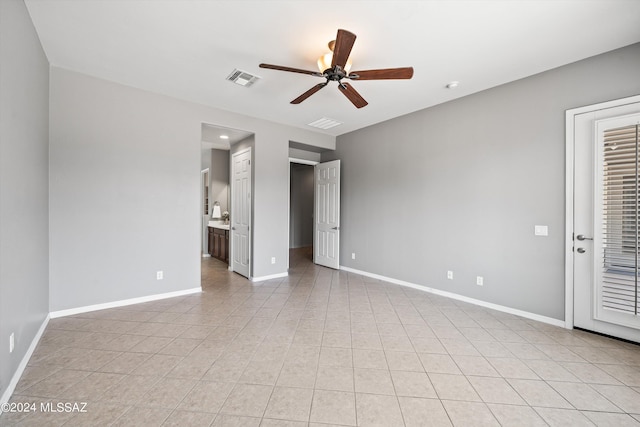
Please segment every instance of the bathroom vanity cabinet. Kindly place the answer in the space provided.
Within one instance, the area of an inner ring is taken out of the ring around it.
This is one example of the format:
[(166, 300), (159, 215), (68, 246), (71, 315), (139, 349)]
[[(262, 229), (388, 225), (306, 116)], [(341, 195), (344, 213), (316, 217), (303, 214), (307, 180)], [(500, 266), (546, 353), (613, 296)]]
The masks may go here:
[(208, 242), (209, 252), (211, 256), (227, 263), (229, 262), (229, 230), (221, 228), (215, 227), (208, 227)]

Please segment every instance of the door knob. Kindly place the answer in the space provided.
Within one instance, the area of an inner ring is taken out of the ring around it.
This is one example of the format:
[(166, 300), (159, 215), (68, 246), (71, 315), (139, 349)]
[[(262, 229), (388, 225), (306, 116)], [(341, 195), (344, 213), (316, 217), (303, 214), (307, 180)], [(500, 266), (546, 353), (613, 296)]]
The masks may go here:
[(585, 253), (587, 251), (583, 248), (577, 248), (577, 252), (583, 254), (581, 253)]
[(332, 230), (339, 230), (339, 227), (333, 227)]
[(589, 237), (585, 237), (584, 235), (580, 234), (576, 236), (576, 239), (580, 241), (589, 240), (593, 240), (593, 238)]

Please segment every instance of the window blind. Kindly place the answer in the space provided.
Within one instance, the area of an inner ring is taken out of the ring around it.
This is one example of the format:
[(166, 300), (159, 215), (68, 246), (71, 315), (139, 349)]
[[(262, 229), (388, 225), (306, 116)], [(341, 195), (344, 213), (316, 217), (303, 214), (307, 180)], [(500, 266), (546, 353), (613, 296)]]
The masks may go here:
[(640, 223), (639, 198), (640, 182), (640, 130), (638, 124), (604, 131), (603, 157), (602, 204), (602, 235), (603, 265), (601, 281), (602, 304), (604, 308), (620, 311), (638, 316), (640, 310), (638, 295)]

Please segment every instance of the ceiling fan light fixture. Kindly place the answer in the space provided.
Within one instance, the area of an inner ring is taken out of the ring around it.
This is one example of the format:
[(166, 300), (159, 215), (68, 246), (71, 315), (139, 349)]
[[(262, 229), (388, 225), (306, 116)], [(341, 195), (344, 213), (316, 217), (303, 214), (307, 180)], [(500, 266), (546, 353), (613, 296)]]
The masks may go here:
[[(333, 53), (333, 49), (335, 45), (335, 40), (333, 40), (327, 44), (331, 52), (326, 53), (322, 55), (318, 58), (317, 63), (320, 72), (323, 72), (328, 69), (332, 68), (331, 63), (332, 65)], [(351, 58), (348, 58), (344, 68), (344, 69), (348, 74), (352, 66)]]
[(278, 65), (264, 63), (258, 64), (262, 68), (304, 74), (325, 79), (325, 82), (317, 84), (290, 102), (292, 104), (299, 104), (325, 87), (331, 82), (338, 82), (337, 89), (357, 108), (364, 108), (368, 103), (351, 84), (344, 82), (343, 80), (355, 80), (359, 81), (366, 80), (411, 79), (414, 73), (413, 67), (375, 69), (350, 72), (351, 66), (350, 55), (356, 39), (356, 35), (344, 29), (338, 29), (335, 41), (329, 43), (329, 48), (333, 53), (322, 55), (317, 62), (320, 72)]

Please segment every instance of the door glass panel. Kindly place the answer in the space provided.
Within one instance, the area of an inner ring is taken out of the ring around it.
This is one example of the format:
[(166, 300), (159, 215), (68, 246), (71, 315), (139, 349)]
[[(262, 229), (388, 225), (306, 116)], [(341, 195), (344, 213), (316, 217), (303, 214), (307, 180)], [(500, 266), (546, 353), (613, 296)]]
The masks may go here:
[(599, 192), (596, 196), (596, 228), (595, 243), (600, 243), (600, 256), (596, 263), (596, 284), (595, 319), (640, 328), (638, 317), (640, 305), (638, 291), (640, 227), (639, 195), (640, 183), (640, 149), (639, 126), (635, 124), (629, 124), (629, 119), (620, 118), (613, 120), (607, 120), (597, 124), (598, 147), (597, 158), (597, 187)]

